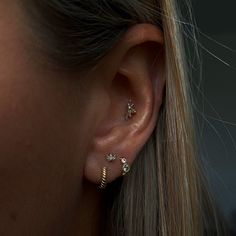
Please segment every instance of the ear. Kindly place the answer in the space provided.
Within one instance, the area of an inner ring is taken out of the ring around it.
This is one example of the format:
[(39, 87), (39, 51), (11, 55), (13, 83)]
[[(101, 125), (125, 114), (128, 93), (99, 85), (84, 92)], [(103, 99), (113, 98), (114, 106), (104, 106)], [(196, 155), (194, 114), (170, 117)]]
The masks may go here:
[[(104, 91), (104, 103), (109, 105), (104, 109), (101, 108), (103, 113), (103, 117), (96, 127), (96, 131), (92, 140), (92, 144), (85, 162), (84, 171), (85, 178), (94, 183), (100, 183), (101, 179), (101, 171), (103, 167), (107, 167), (108, 171), (107, 182), (111, 182), (122, 175), (122, 165), (118, 157), (125, 157), (132, 169), (132, 165), (137, 155), (148, 140), (156, 125), (158, 117), (158, 113), (162, 102), (163, 92), (165, 84), (164, 73), (164, 62), (163, 33), (156, 25), (146, 24), (138, 24), (130, 28), (116, 45), (103, 60), (100, 65), (102, 69), (100, 70), (103, 75)], [(130, 98), (135, 106), (136, 112), (130, 119), (126, 120), (127, 105)], [(106, 155), (110, 153), (116, 154), (118, 158), (112, 162), (106, 161)]]

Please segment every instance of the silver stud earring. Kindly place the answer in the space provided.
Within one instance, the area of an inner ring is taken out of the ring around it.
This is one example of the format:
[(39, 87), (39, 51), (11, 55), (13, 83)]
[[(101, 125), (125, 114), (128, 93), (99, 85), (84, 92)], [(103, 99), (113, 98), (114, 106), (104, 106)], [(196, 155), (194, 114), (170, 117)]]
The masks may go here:
[(125, 116), (125, 120), (127, 120), (131, 119), (133, 115), (135, 115), (137, 111), (136, 110), (135, 106), (131, 99), (129, 99), (127, 106), (127, 112)]

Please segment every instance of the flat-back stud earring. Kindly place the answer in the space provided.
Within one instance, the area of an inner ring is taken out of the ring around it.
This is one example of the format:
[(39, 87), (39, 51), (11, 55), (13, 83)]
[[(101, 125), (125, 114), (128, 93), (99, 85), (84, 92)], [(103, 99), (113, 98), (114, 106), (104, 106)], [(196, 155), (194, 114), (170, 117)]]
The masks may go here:
[(117, 156), (114, 154), (110, 153), (106, 155), (106, 160), (110, 162), (111, 162), (115, 160), (116, 160)]
[(107, 184), (107, 167), (103, 167), (102, 170), (102, 174), (101, 172), (102, 176), (101, 183), (100, 182), (99, 188), (101, 189), (105, 189)]
[(137, 111), (136, 110), (134, 103), (133, 104), (131, 99), (129, 99), (127, 106), (127, 112), (125, 118), (125, 120), (131, 119), (133, 115), (135, 115)]
[(122, 164), (122, 175), (124, 176), (125, 175), (130, 171), (130, 167), (128, 163), (126, 158), (122, 157), (120, 157), (120, 160)]

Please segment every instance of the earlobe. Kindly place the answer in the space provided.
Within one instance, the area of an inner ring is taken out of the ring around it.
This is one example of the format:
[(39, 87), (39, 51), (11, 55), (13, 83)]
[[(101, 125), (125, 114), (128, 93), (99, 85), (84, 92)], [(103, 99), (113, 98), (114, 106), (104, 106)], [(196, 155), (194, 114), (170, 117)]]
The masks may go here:
[[(163, 78), (164, 63), (163, 44), (162, 32), (156, 26), (148, 24), (140, 24), (131, 28), (121, 40), (104, 59), (102, 64), (104, 67), (103, 71), (106, 76), (107, 80), (104, 80), (104, 92), (110, 104), (104, 112), (104, 118), (98, 125), (92, 141), (93, 143), (85, 164), (84, 174), (87, 179), (104, 187), (108, 181), (108, 183), (113, 181), (120, 176), (128, 173), (137, 155), (145, 144), (153, 131), (158, 118), (158, 112), (162, 102), (163, 91), (165, 82)], [(112, 66), (109, 66), (112, 59)]]

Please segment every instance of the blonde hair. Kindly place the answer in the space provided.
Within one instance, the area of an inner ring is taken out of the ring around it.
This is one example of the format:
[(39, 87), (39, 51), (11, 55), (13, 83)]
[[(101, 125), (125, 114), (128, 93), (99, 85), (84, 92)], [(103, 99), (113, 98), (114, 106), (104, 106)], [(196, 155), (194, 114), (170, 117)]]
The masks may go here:
[[(117, 180), (109, 186), (106, 193), (107, 221), (104, 227), (104, 235), (146, 236), (177, 236), (204, 235), (204, 230), (209, 224), (216, 229), (216, 235), (225, 235), (222, 230), (210, 195), (205, 184), (201, 166), (197, 156), (197, 150), (195, 142), (195, 131), (189, 82), (186, 71), (187, 71), (185, 53), (182, 36), (182, 26), (179, 18), (178, 7), (174, 0), (116, 0), (112, 1), (78, 0), (71, 1), (61, 0), (35, 0), (34, 2), (23, 0), (28, 15), (36, 19), (31, 23), (37, 30), (37, 41), (42, 54), (46, 55), (47, 60), (57, 65), (68, 69), (79, 68), (91, 69), (115, 44), (131, 25), (146, 22), (157, 25), (163, 30), (165, 46), (165, 66), (166, 88), (164, 100), (156, 127), (148, 141), (139, 154), (127, 178)], [(54, 16), (54, 24), (49, 20)], [(207, 222), (209, 216), (211, 217), (211, 221)]]

